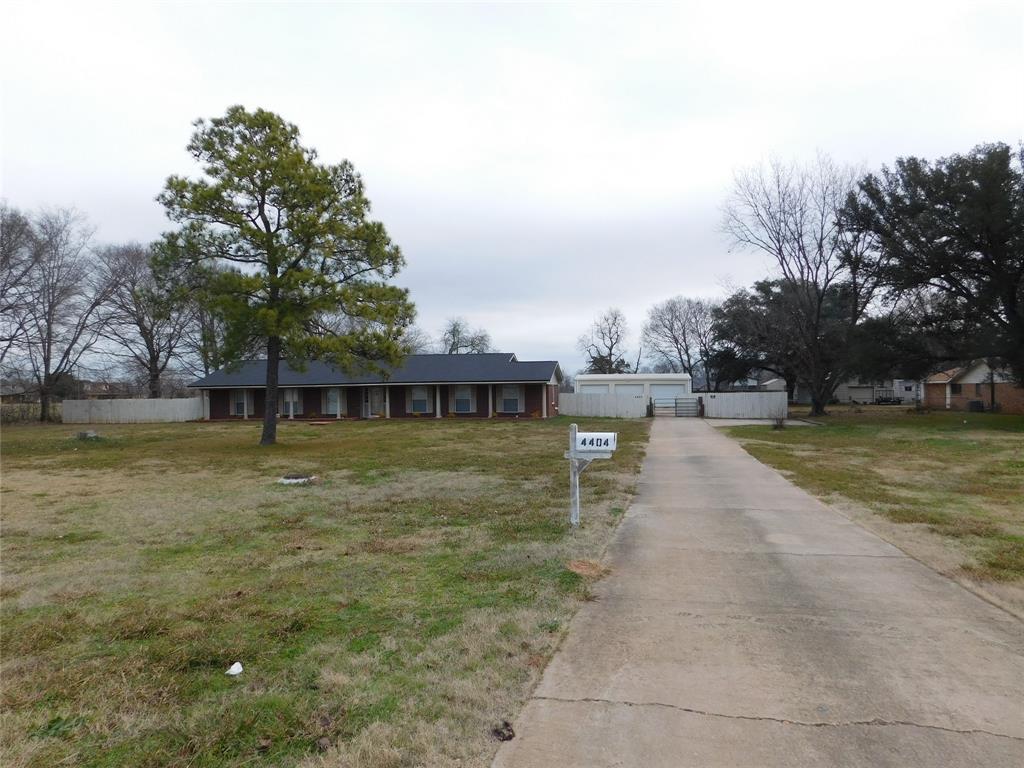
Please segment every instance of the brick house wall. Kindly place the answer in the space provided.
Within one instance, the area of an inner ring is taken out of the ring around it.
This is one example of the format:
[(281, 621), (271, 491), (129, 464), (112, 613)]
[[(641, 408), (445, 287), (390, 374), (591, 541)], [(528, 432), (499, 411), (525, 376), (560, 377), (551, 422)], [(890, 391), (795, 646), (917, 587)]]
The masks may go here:
[(525, 416), (534, 417), (541, 417), (543, 413), (543, 404), (545, 395), (544, 391), (545, 385), (537, 385), (529, 384), (525, 386)]
[(924, 406), (931, 409), (945, 409), (945, 395), (946, 385), (943, 383), (926, 383), (924, 386)]
[(344, 404), (343, 413), (345, 417), (355, 418), (361, 416), (361, 410), (364, 394), (364, 387), (347, 387), (343, 389)]
[(231, 414), (230, 403), (230, 391), (221, 389), (210, 390), (210, 419), (221, 418), (229, 418)]
[(488, 417), (488, 393), (490, 389), (489, 385), (478, 385), (476, 395), (476, 415), (479, 417)]
[(553, 417), (558, 415), (559, 386), (550, 384), (545, 386), (548, 400), (548, 417)]
[[(958, 391), (951, 392), (948, 410), (959, 411), (968, 411), (970, 401), (982, 401), (986, 410), (990, 410), (992, 405), (991, 394), (991, 385), (987, 383), (961, 383)], [(1001, 413), (1024, 414), (1024, 388), (1018, 387), (1010, 383), (995, 383), (995, 399)], [(946, 389), (948, 385), (930, 383), (925, 385), (925, 406), (935, 410), (947, 410)], [(952, 387), (956, 390), (956, 383)]]
[[(1024, 388), (1015, 385), (1011, 383), (997, 383), (995, 386), (995, 398), (1001, 413), (1018, 414), (1024, 414)], [(982, 385), (987, 389), (987, 385)]]

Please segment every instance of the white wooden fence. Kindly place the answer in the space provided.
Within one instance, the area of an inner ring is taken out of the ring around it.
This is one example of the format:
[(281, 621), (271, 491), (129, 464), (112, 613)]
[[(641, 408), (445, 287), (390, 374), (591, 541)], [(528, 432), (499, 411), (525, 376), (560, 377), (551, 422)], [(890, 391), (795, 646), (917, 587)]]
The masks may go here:
[(592, 393), (559, 393), (559, 414), (570, 416), (595, 416), (629, 418), (637, 418), (646, 416), (647, 400), (641, 396)]
[[(786, 418), (788, 414), (787, 392), (783, 391), (741, 392), (699, 393), (683, 398), (695, 404), (699, 397), (703, 400), (705, 418), (740, 418), (763, 419)], [(647, 399), (639, 396), (592, 393), (559, 393), (559, 414), (570, 416), (595, 416), (629, 418), (637, 418), (646, 416)], [(657, 402), (670, 403), (675, 401), (665, 400)]]
[(91, 424), (112, 423), (182, 422), (203, 419), (203, 400), (199, 397), (170, 399), (120, 399), (98, 400), (63, 400), (63, 423), (87, 423)]
[(787, 392), (783, 391), (768, 391), (764, 392), (740, 392), (700, 393), (696, 396), (703, 399), (705, 418), (752, 418), (763, 419), (786, 418), (788, 414)]

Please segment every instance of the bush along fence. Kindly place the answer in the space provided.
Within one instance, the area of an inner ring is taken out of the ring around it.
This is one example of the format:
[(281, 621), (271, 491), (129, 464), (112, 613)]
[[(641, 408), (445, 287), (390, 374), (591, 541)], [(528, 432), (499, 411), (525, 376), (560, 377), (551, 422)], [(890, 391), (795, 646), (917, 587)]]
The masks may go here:
[[(0, 405), (0, 423), (7, 424), (17, 423), (38, 422), (40, 417), (40, 403), (10, 403)], [(50, 422), (60, 422), (62, 410), (60, 403), (51, 403), (49, 417)]]

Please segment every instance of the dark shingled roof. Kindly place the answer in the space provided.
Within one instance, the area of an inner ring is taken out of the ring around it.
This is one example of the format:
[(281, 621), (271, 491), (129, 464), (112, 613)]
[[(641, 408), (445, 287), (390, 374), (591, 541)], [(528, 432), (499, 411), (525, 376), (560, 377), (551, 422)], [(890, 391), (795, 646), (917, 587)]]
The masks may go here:
[[(406, 356), (402, 365), (391, 370), (387, 377), (376, 374), (350, 375), (325, 362), (311, 360), (304, 371), (296, 371), (283, 360), (279, 372), (279, 387), (382, 384), (456, 383), (525, 382), (548, 382), (555, 373), (562, 378), (556, 361), (518, 361), (512, 353), (486, 353), (457, 355), (435, 354), (418, 354)], [(190, 384), (194, 388), (251, 387), (264, 387), (266, 382), (266, 360), (245, 361), (236, 371), (221, 369)]]

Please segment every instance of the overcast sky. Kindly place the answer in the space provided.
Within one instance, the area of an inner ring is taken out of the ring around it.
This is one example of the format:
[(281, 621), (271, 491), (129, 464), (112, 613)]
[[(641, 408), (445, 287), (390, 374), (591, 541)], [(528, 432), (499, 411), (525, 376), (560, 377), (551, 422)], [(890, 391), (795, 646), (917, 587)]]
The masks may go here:
[(408, 265), (397, 281), (411, 289), (422, 327), (435, 333), (446, 317), (459, 314), (490, 331), (496, 346), (527, 359), (559, 359), (568, 372), (583, 364), (574, 342), (601, 310), (618, 305), (630, 320), (634, 346), (648, 306), (673, 295), (715, 297), (768, 273), (763, 256), (733, 251), (720, 230), (721, 209), (735, 170), (769, 158), (808, 159), (821, 150), (839, 161), (875, 167), (908, 153), (933, 158), (991, 141), (1019, 142), (1024, 135), (1024, 2), (688, 3), (665, 5), (391, 5), (184, 3), (108, 5), (81, 0), (71, 4), (13, 2), (3, 12), (0, 196), (17, 207), (76, 206), (89, 216), (99, 241), (151, 240), (170, 226), (154, 199), (169, 173), (197, 173), (185, 150), (194, 118), (221, 115), (230, 104), (267, 108), (294, 122), (327, 163), (349, 158), (363, 175), (375, 212), (405, 253)]

